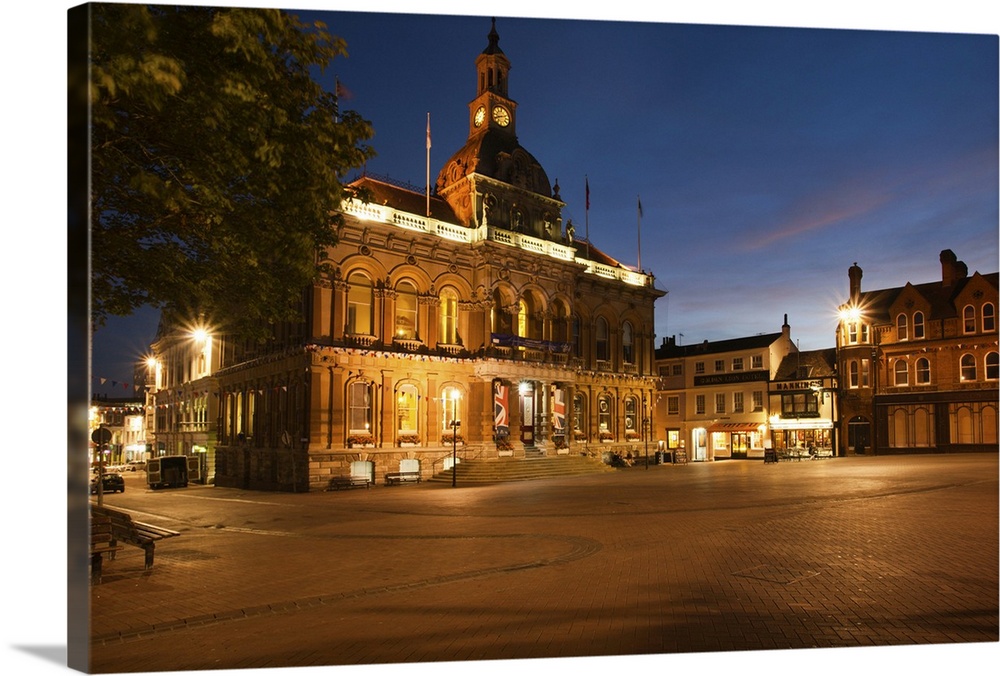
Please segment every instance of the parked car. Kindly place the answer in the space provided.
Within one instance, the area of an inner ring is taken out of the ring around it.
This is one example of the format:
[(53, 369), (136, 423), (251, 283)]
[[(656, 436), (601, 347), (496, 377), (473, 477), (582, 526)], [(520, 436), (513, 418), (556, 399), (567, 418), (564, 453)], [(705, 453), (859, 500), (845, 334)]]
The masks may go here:
[[(121, 474), (112, 472), (110, 473), (105, 473), (102, 480), (103, 488), (103, 493), (118, 492), (125, 492), (125, 484), (124, 479)], [(90, 486), (90, 493), (95, 495), (98, 491), (98, 473), (91, 473)]]
[(126, 467), (128, 471), (133, 471), (131, 472), (140, 471), (145, 471), (146, 466), (146, 462), (142, 460), (133, 460), (135, 461), (130, 461)]

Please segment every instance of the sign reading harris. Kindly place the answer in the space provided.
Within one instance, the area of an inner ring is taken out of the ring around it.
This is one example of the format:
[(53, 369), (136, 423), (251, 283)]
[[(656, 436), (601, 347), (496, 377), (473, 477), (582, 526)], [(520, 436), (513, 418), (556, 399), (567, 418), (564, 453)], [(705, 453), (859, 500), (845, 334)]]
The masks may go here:
[(695, 386), (723, 385), (750, 382), (768, 381), (769, 375), (768, 371), (750, 371), (748, 372), (741, 372), (699, 376), (695, 376), (694, 381)]

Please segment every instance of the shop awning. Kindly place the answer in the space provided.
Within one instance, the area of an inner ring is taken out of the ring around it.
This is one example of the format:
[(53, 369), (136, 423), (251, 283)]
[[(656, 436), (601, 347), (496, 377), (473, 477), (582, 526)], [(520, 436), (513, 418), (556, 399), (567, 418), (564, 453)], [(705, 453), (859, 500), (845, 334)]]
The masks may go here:
[(715, 423), (708, 428), (708, 432), (754, 432), (759, 431), (760, 423), (747, 423), (725, 422)]

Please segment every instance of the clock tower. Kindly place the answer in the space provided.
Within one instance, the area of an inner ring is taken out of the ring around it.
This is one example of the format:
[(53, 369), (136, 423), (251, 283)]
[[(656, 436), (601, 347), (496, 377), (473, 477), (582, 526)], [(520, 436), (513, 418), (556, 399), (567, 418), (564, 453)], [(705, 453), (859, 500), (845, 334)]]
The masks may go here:
[(488, 38), (488, 46), (479, 56), (476, 61), (477, 79), (477, 97), (469, 104), (470, 116), (470, 137), (482, 133), (491, 128), (504, 131), (515, 136), (515, 125), (516, 103), (508, 97), (508, 75), (511, 64), (499, 46), (499, 36), (496, 30), (494, 18)]
[(462, 224), (469, 227), (487, 226), (518, 232), (538, 238), (559, 241), (563, 240), (561, 210), (565, 206), (558, 193), (558, 185), (553, 189), (544, 170), (535, 158), (519, 144), (516, 133), (516, 104), (508, 94), (510, 62), (499, 46), (499, 37), (494, 19), (488, 37), (488, 45), (475, 61), (477, 83), (476, 96), (469, 104), (469, 134), (464, 146), (453, 155), (440, 171), (436, 184), (437, 194), (447, 201)]

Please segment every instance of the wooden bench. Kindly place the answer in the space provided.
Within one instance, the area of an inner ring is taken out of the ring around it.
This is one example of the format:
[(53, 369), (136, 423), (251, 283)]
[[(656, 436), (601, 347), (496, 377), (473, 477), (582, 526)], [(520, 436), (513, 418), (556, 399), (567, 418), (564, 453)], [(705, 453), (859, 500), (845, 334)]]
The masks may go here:
[(420, 483), (422, 478), (419, 471), (403, 471), (399, 472), (386, 473), (385, 477), (385, 482), (387, 486), (401, 483), (410, 482)]
[(370, 486), (370, 478), (365, 476), (338, 476), (330, 479), (327, 491), (347, 489), (364, 486), (367, 490)]
[(92, 514), (90, 525), (91, 536), (90, 543), (91, 584), (97, 585), (101, 584), (104, 554), (110, 555), (123, 548), (113, 543), (112, 524), (111, 518), (104, 514)]
[[(117, 547), (119, 542), (138, 547), (144, 550), (144, 569), (151, 569), (154, 561), (155, 542), (170, 537), (180, 536), (178, 532), (134, 520), (127, 513), (94, 505), (91, 513), (96, 516), (100, 515), (109, 518), (111, 522), (111, 546)], [(114, 550), (110, 555), (111, 560), (115, 558)]]

